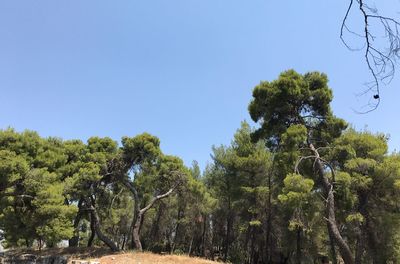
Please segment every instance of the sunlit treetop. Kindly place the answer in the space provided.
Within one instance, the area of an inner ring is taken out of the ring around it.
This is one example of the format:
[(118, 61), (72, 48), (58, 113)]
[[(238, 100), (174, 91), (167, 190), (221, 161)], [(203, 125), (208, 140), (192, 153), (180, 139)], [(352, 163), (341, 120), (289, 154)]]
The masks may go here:
[(345, 121), (334, 116), (331, 109), (330, 104), (333, 98), (332, 90), (328, 86), (328, 79), (325, 74), (317, 72), (312, 72), (302, 75), (293, 70), (288, 70), (280, 75), (278, 79), (270, 82), (262, 82), (253, 89), (253, 99), (250, 103), (249, 110), (252, 119), (261, 125), (253, 134), (255, 140), (265, 138), (270, 147), (276, 147), (280, 142), (282, 134), (292, 125), (302, 125), (306, 127), (308, 132), (308, 139), (317, 142), (324, 144), (328, 143), (340, 135), (342, 130), (346, 128), (347, 125)]

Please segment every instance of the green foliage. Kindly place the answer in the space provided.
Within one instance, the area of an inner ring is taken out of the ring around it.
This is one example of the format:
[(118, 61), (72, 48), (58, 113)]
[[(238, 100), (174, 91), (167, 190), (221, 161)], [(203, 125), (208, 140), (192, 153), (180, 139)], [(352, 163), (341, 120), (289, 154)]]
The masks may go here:
[(126, 137), (122, 137), (122, 142), (124, 157), (125, 161), (129, 164), (140, 164), (148, 160), (152, 160), (158, 157), (161, 153), (159, 148), (160, 142), (158, 138), (151, 135), (147, 133), (142, 134), (132, 138)]
[(0, 226), (6, 230), (6, 237), (9, 244), (16, 244), (22, 239), (33, 242), (34, 238), (45, 242), (49, 246), (53, 245), (63, 239), (68, 239), (73, 233), (72, 220), (77, 210), (76, 206), (65, 204), (64, 187), (61, 175), (58, 171), (66, 164), (67, 160), (64, 150), (63, 142), (55, 138), (42, 139), (36, 133), (28, 131), (18, 133), (11, 129), (0, 131), (0, 154), (1, 194), (0, 192), (2, 214), (0, 216)]
[(305, 125), (308, 129), (313, 128), (315, 132), (312, 136), (316, 139), (328, 142), (339, 136), (341, 132), (347, 125), (344, 121), (333, 116), (329, 104), (333, 98), (331, 89), (327, 85), (328, 80), (326, 75), (316, 72), (309, 73), (302, 75), (293, 70), (289, 70), (281, 74), (277, 80), (270, 82), (262, 82), (253, 89), (253, 99), (249, 106), (249, 111), (252, 119), (256, 122), (260, 121), (261, 127), (252, 135), (257, 139), (267, 139), (269, 146), (275, 147), (280, 143), (281, 137), (291, 125)]
[(360, 213), (356, 213), (354, 214), (349, 214), (346, 218), (346, 222), (353, 222), (362, 223), (364, 222), (364, 218)]
[[(31, 246), (40, 242), (51, 248), (64, 239), (76, 240), (78, 246), (111, 244), (115, 243), (118, 249), (130, 248), (133, 227), (138, 225), (144, 249), (160, 252), (171, 252), (204, 256), (233, 263), (295, 263), (300, 260), (306, 263), (319, 263), (321, 255), (332, 257), (332, 240), (327, 228), (327, 216), (328, 194), (334, 194), (334, 221), (353, 254), (359, 256), (360, 263), (397, 263), (400, 255), (400, 216), (398, 211), (400, 198), (400, 154), (388, 152), (387, 135), (347, 129), (345, 121), (334, 116), (330, 108), (330, 103), (333, 97), (326, 74), (315, 72), (303, 74), (290, 70), (281, 74), (276, 81), (262, 82), (254, 89), (249, 109), (251, 117), (259, 126), (255, 129), (244, 121), (236, 132), (230, 145), (212, 147), (212, 161), (202, 173), (196, 161), (188, 169), (179, 157), (164, 154), (160, 148), (160, 140), (155, 136), (145, 133), (132, 137), (123, 137), (120, 144), (110, 138), (90, 137), (86, 143), (79, 140), (62, 140), (58, 138), (43, 138), (33, 131), (17, 132), (11, 128), (0, 131), (0, 229), (5, 230), (6, 243), (10, 247)], [(328, 181), (331, 193), (322, 180)]]
[[(62, 183), (58, 182), (50, 182), (41, 186), (40, 191), (37, 192), (35, 201), (34, 199), (32, 203), (35, 209), (31, 217), (37, 221), (34, 222), (37, 235), (45, 241), (49, 246), (54, 245), (58, 242), (64, 239), (69, 239), (73, 234), (73, 229), (71, 225), (71, 221), (77, 212), (77, 208), (74, 206), (69, 206), (64, 204), (63, 189)], [(41, 181), (42, 185), (43, 181)]]
[(281, 143), (281, 147), (288, 151), (291, 150), (296, 150), (299, 145), (305, 144), (305, 143), (307, 139), (307, 129), (304, 125), (296, 124), (298, 125), (293, 125), (288, 128), (285, 133), (282, 134)]
[(22, 156), (18, 156), (15, 152), (7, 150), (0, 150), (0, 182), (1, 190), (3, 191), (11, 184), (16, 181), (21, 179), (29, 170), (29, 165), (27, 161)]
[(91, 183), (99, 181), (101, 178), (99, 165), (92, 162), (82, 163), (77, 172), (72, 175), (72, 176), (65, 179), (65, 186), (67, 193), (73, 194), (75, 196), (82, 196), (92, 194), (90, 189)]
[[(206, 170), (205, 177), (206, 183), (209, 187), (212, 195), (217, 199), (217, 203), (213, 213), (213, 223), (215, 223), (214, 235), (222, 236), (225, 242), (221, 245), (224, 249), (225, 254), (225, 258), (235, 263), (243, 263), (247, 257), (252, 257), (251, 246), (248, 241), (251, 233), (251, 244), (262, 242), (265, 231), (266, 223), (265, 212), (270, 209), (268, 203), (268, 198), (270, 194), (270, 190), (268, 187), (268, 177), (271, 177), (270, 171), (272, 164), (272, 157), (269, 151), (265, 147), (265, 142), (261, 141), (254, 143), (251, 138), (251, 134), (253, 131), (246, 122), (242, 122), (241, 127), (234, 135), (234, 139), (229, 147), (223, 146), (213, 148), (213, 157), (214, 163)], [(259, 252), (263, 249), (255, 245), (252, 252)], [(225, 222), (226, 224), (226, 231), (224, 230)]]
[(288, 174), (284, 180), (284, 186), (282, 190), (283, 194), (278, 196), (279, 201), (283, 203), (287, 203), (295, 205), (296, 207), (301, 206), (301, 204), (305, 202), (310, 198), (312, 189), (314, 185), (314, 181), (310, 179), (306, 179), (302, 176), (298, 174)]
[[(325, 245), (326, 233), (322, 235), (318, 234), (322, 229), (320, 225), (325, 225), (322, 216), (318, 211), (324, 210), (319, 197), (330, 189), (330, 181), (333, 177), (325, 176), (324, 163), (316, 153), (325, 154), (335, 139), (339, 137), (347, 125), (345, 121), (334, 116), (330, 107), (330, 103), (333, 97), (332, 92), (328, 85), (327, 75), (317, 72), (312, 72), (303, 75), (291, 70), (280, 74), (279, 78), (271, 82), (262, 82), (253, 89), (253, 99), (250, 103), (249, 110), (251, 117), (260, 126), (251, 134), (254, 140), (263, 139), (274, 154), (274, 161), (276, 165), (275, 196), (281, 205), (277, 209), (281, 218), (274, 223), (281, 228), (288, 226), (290, 232), (281, 230), (280, 242), (286, 250), (296, 250), (296, 260), (302, 259), (300, 247), (307, 248), (307, 252), (315, 252), (326, 251)], [(333, 225), (338, 225), (333, 219)]]
[[(398, 153), (387, 155), (387, 137), (381, 134), (373, 134), (367, 131), (357, 132), (353, 129), (349, 129), (339, 138), (334, 142), (335, 146), (329, 153), (330, 158), (339, 171), (336, 176), (336, 180), (338, 184), (339, 207), (343, 210), (342, 217), (349, 229), (356, 229), (360, 233), (364, 234), (367, 238), (366, 246), (361, 250), (365, 251), (365, 260), (372, 259), (377, 262), (387, 263), (394, 254), (398, 254), (397, 243), (395, 242), (396, 231), (399, 227), (398, 216), (394, 216), (392, 212), (396, 209), (396, 205), (400, 198), (398, 190), (397, 183), (400, 177), (400, 161)], [(348, 234), (350, 238), (354, 234)], [(393, 219), (393, 221), (388, 221), (388, 219)]]

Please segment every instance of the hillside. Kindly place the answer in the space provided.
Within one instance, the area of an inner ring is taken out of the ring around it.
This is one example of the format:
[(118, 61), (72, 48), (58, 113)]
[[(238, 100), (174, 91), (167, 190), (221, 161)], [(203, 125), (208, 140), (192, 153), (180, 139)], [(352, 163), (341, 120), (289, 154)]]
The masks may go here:
[(218, 262), (206, 260), (204, 259), (185, 256), (171, 255), (161, 255), (150, 253), (125, 253), (123, 254), (108, 255), (98, 259), (101, 264), (113, 264), (117, 263), (121, 264), (126, 263), (139, 264), (154, 264), (158, 263), (163, 264), (207, 264), (218, 263)]

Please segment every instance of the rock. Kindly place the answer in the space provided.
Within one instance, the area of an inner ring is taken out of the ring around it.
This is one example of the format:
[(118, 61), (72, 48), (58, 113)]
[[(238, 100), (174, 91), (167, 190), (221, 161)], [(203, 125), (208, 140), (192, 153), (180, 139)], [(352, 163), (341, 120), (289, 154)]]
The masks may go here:
[(68, 258), (64, 256), (46, 256), (38, 257), (32, 254), (23, 254), (23, 255), (11, 257), (5, 257), (0, 259), (0, 263), (3, 264), (67, 264), (68, 262)]
[(36, 260), (36, 264), (67, 264), (68, 262), (68, 258), (64, 256), (43, 256), (45, 257), (40, 257), (40, 258)]
[(73, 260), (72, 259), (71, 264), (99, 264), (101, 263), (97, 261), (93, 261), (79, 260)]

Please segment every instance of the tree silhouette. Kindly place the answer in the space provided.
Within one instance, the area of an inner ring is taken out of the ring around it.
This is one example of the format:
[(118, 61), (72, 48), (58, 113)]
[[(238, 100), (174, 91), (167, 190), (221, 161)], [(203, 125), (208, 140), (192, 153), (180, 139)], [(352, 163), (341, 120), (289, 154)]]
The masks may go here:
[[(352, 51), (364, 51), (364, 55), (365, 61), (372, 77), (372, 80), (366, 84), (366, 89), (360, 94), (363, 95), (371, 93), (372, 96), (367, 105), (367, 109), (361, 112), (366, 113), (375, 110), (379, 105), (381, 97), (380, 92), (381, 84), (387, 84), (391, 82), (395, 73), (396, 62), (399, 57), (400, 45), (400, 34), (399, 30), (400, 22), (393, 17), (382, 15), (374, 5), (369, 3), (365, 0), (349, 0), (348, 7), (342, 22), (340, 37), (345, 46)], [(355, 11), (363, 18), (361, 32), (352, 29), (348, 24), (350, 17), (354, 15), (351, 11)], [(357, 48), (350, 44), (346, 36), (346, 32), (353, 36), (360, 37), (363, 41), (363, 47)]]

